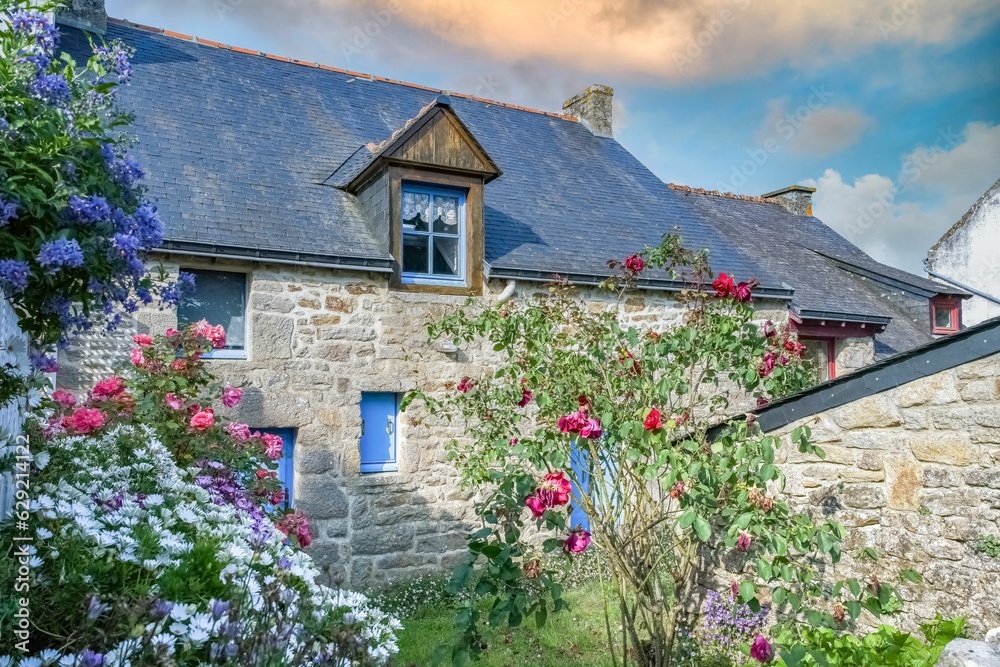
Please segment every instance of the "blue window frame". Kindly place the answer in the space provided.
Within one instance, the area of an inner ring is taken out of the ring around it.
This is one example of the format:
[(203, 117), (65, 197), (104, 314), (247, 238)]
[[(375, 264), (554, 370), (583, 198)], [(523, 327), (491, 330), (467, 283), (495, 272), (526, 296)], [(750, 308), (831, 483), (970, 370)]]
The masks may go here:
[(285, 490), (284, 508), (292, 507), (294, 500), (293, 496), (294, 480), (294, 460), (295, 428), (260, 428), (260, 432), (273, 434), (281, 437), (283, 442), (282, 457), (278, 463), (277, 475)]
[[(578, 488), (574, 490), (575, 494), (584, 495), (589, 493), (591, 470), (589, 450), (578, 448), (576, 440), (571, 444), (570, 465), (579, 483)], [(590, 532), (590, 524), (588, 516), (575, 500), (571, 498), (572, 508), (570, 519), (571, 528), (579, 526)]]
[(401, 267), (401, 281), (405, 283), (440, 285), (464, 284), (466, 280), (466, 256), (465, 191), (410, 183), (402, 183), (401, 219), (402, 238)]
[(361, 424), (360, 456), (361, 460), (360, 471), (365, 473), (398, 471), (397, 454), (397, 433), (398, 395), (394, 393), (380, 392), (363, 392), (361, 396)]

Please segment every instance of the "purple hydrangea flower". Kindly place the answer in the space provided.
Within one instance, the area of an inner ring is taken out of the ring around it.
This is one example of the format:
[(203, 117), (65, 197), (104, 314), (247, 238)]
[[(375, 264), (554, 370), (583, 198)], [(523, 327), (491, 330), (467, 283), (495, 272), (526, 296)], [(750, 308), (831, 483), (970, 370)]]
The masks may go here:
[(106, 659), (104, 655), (88, 649), (79, 655), (78, 662), (77, 664), (81, 667), (104, 667), (106, 664)]
[(27, 262), (12, 260), (0, 260), (0, 286), (7, 290), (14, 292), (18, 292), (23, 291), (27, 287), (30, 274), (30, 268)]
[(116, 154), (114, 148), (109, 144), (103, 144), (100, 150), (101, 155), (104, 159), (108, 170), (113, 180), (121, 186), (126, 187), (130, 186), (145, 177), (145, 172), (134, 158), (126, 154), (120, 157)]
[(69, 101), (71, 94), (68, 82), (63, 75), (55, 73), (53, 74), (40, 74), (32, 81), (31, 90), (32, 95), (50, 105), (58, 105)]
[(111, 209), (106, 199), (99, 195), (92, 195), (85, 197), (81, 197), (77, 195), (72, 195), (69, 200), (69, 205), (68, 209), (70, 216), (74, 221), (85, 224), (110, 219), (112, 214)]
[(68, 239), (58, 238), (43, 244), (37, 258), (40, 265), (47, 270), (48, 275), (54, 274), (64, 267), (76, 268), (82, 266), (84, 259), (82, 250), (75, 239)]
[(123, 257), (130, 257), (135, 255), (140, 249), (140, 243), (139, 239), (132, 235), (120, 233), (115, 233), (112, 240), (112, 244), (116, 252), (113, 254)]
[[(163, 241), (163, 226), (155, 207), (147, 203), (139, 206), (133, 217), (137, 230), (138, 235), (145, 247), (149, 249), (157, 247), (161, 245)], [(193, 281), (191, 287), (193, 290)]]
[(15, 218), (19, 207), (16, 201), (5, 202), (1, 196), (0, 199), (0, 227), (4, 227), (8, 225), (10, 221)]
[(95, 54), (106, 68), (116, 73), (119, 84), (126, 84), (130, 81), (132, 70), (130, 59), (131, 59), (132, 53), (130, 49), (120, 42), (115, 42), (110, 45), (98, 47), (95, 51)]
[(29, 356), (32, 367), (35, 371), (43, 373), (52, 373), (57, 372), (58, 367), (56, 358), (51, 356), (40, 350), (32, 350)]
[(37, 53), (30, 51), (23, 51), (22, 53), (27, 54), (19, 57), (18, 61), (24, 63), (30, 63), (36, 68), (36, 74), (41, 75), (48, 68), (51, 63), (51, 57), (45, 53)]
[(193, 274), (184, 272), (180, 272), (177, 281), (170, 282), (161, 290), (160, 295), (161, 300), (164, 305), (169, 306), (177, 305), (181, 299), (193, 292), (195, 288), (195, 278)]

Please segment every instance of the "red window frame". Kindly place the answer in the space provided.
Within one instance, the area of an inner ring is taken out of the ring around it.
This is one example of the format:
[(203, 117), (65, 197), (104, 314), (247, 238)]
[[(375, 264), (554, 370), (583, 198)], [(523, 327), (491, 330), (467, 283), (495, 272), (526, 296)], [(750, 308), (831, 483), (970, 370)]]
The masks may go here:
[[(960, 314), (961, 300), (956, 297), (936, 296), (931, 298), (930, 303), (930, 321), (932, 334), (937, 335), (947, 335), (958, 333), (960, 329)], [(940, 310), (949, 310), (949, 325), (945, 327), (937, 326), (937, 312)]]
[(836, 339), (824, 337), (804, 336), (799, 335), (800, 340), (806, 340), (825, 343), (827, 352), (828, 380), (832, 380), (837, 377), (836, 370)]

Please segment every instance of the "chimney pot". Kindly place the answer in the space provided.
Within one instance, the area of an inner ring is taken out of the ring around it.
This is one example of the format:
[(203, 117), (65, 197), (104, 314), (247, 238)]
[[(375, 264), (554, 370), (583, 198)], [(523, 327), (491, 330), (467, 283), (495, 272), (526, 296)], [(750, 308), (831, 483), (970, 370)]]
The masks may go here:
[(799, 215), (812, 216), (812, 195), (816, 192), (816, 188), (809, 187), (798, 185), (794, 185), (761, 195), (761, 197), (780, 205), (793, 214)]
[(90, 32), (102, 35), (106, 34), (107, 24), (107, 18), (105, 0), (68, 0), (63, 8), (56, 10), (56, 21), (60, 24), (81, 29)]
[(613, 137), (612, 119), (613, 120), (612, 108), (613, 88), (603, 85), (595, 84), (590, 86), (580, 93), (564, 102), (563, 108), (566, 113), (579, 119), (594, 135), (602, 137)]

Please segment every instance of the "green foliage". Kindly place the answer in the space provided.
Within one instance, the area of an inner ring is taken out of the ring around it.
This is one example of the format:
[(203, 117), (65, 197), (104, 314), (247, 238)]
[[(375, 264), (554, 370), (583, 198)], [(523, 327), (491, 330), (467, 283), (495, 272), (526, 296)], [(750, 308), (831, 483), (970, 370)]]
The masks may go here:
[(821, 666), (826, 667), (867, 667), (871, 665), (880, 665), (897, 667), (933, 667), (947, 643), (957, 637), (964, 636), (964, 619), (944, 620), (938, 615), (936, 620), (921, 626), (925, 641), (887, 625), (882, 625), (874, 632), (861, 636), (839, 633), (828, 627), (789, 626), (778, 637), (779, 642), (792, 647), (781, 651), (778, 664), (787, 667)]
[(997, 558), (1000, 554), (1000, 540), (997, 536), (984, 534), (980, 536), (975, 545), (976, 551), (985, 555), (991, 558)]

